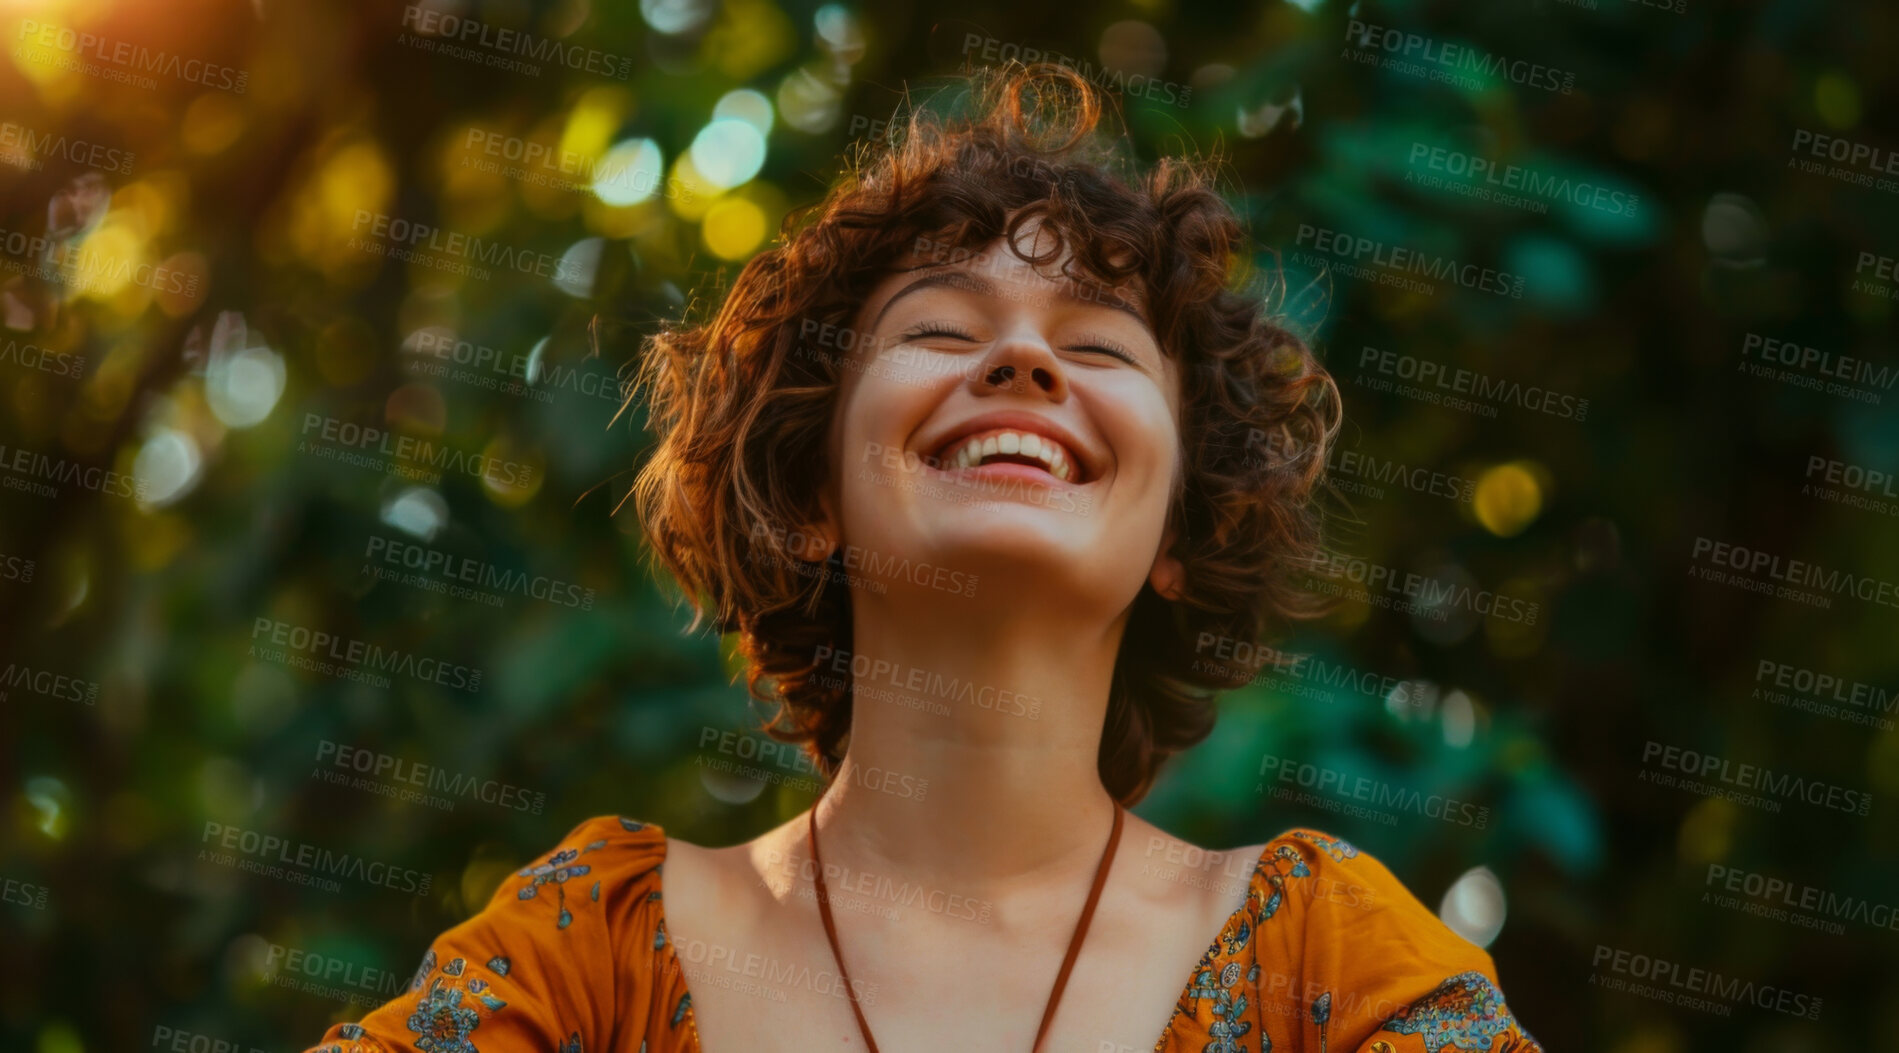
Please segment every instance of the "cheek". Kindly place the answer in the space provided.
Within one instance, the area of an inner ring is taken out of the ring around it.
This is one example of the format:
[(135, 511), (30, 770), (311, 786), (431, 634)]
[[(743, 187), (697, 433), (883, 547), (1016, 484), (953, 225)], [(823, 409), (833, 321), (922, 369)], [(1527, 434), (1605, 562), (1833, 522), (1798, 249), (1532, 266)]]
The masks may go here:
[(1145, 378), (1129, 377), (1102, 390), (1096, 401), (1096, 418), (1115, 451), (1119, 474), (1144, 478), (1150, 475), (1163, 484), (1170, 484), (1180, 455), (1179, 423), (1174, 393)]
[(840, 383), (831, 426), (830, 451), (843, 493), (874, 502), (885, 490), (873, 482), (858, 477), (865, 473), (884, 473), (903, 470), (906, 447), (911, 436), (927, 417), (933, 397), (926, 386), (886, 362), (869, 363), (858, 361)]

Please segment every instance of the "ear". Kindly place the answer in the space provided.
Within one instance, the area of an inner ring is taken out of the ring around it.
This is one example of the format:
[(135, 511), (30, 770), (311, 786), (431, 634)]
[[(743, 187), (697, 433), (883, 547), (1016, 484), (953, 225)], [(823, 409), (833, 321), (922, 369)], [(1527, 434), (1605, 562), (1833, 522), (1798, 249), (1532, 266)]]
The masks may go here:
[(1170, 601), (1177, 601), (1182, 598), (1186, 586), (1184, 564), (1180, 559), (1171, 554), (1178, 537), (1175, 527), (1170, 523), (1165, 529), (1153, 564), (1148, 577), (1148, 583), (1161, 597)]

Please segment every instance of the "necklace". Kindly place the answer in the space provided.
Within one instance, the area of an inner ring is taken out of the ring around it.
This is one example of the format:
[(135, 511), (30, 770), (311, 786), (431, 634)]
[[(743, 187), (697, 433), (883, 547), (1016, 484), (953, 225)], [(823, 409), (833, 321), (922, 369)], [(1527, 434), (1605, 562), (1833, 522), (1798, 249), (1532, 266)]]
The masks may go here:
[[(1113, 826), (1089, 893), (1047, 1002), (1031, 1053), (1037, 1053), (1050, 1025), (1088, 930), (1118, 846), (1123, 824), (1123, 808), (1117, 800), (1114, 806)], [(878, 1053), (878, 1048), (872, 1036), (842, 956), (825, 884), (823, 865), (819, 851), (814, 803), (809, 813), (809, 835), (815, 874), (816, 896), (825, 932), (868, 1053)]]

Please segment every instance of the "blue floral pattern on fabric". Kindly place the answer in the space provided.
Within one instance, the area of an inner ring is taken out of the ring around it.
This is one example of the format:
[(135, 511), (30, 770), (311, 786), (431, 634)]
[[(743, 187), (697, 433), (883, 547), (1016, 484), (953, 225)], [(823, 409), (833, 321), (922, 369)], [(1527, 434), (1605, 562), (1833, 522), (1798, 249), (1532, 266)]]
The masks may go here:
[(420, 991), (436, 966), (437, 958), (435, 950), (431, 948), (425, 954), (410, 984), (410, 991)]
[[(580, 849), (564, 849), (556, 851), (544, 863), (518, 871), (518, 876), (531, 878), (530, 882), (521, 888), (517, 895), (523, 901), (536, 898), (544, 885), (553, 885), (558, 897), (557, 927), (564, 929), (572, 922), (572, 915), (565, 903), (564, 885), (568, 880), (590, 874), (591, 866), (574, 862), (581, 854), (605, 848), (605, 840), (597, 840)], [(597, 883), (594, 897), (597, 901)]]
[(432, 1053), (480, 1053), (468, 1037), (480, 1024), (479, 1015), (475, 1009), (461, 1005), (462, 991), (455, 987), (434, 986), (420, 1002), (406, 1025), (419, 1036), (414, 1043), (417, 1049)]
[[(1249, 1048), (1245, 1043), (1246, 1036), (1252, 1031), (1253, 1023), (1246, 1018), (1249, 1002), (1243, 989), (1236, 992), (1235, 986), (1243, 976), (1238, 962), (1234, 962), (1221, 969), (1218, 974), (1209, 966), (1198, 971), (1185, 996), (1190, 1005), (1202, 999), (1208, 1000), (1213, 1019), (1208, 1028), (1209, 1042), (1204, 1048), (1204, 1053), (1248, 1053)], [(1263, 1051), (1270, 1050), (1270, 1042), (1262, 1033)]]
[(1291, 832), (1291, 836), (1304, 840), (1315, 845), (1328, 854), (1334, 861), (1341, 862), (1358, 856), (1358, 850), (1348, 842), (1342, 839), (1328, 837), (1311, 831), (1297, 830)]
[(1516, 1021), (1505, 1007), (1502, 994), (1486, 975), (1475, 972), (1466, 972), (1449, 978), (1430, 993), (1400, 1011), (1384, 1024), (1383, 1029), (1392, 1033), (1420, 1037), (1428, 1053), (1438, 1053), (1448, 1046), (1463, 1051), (1489, 1051), (1496, 1037), (1516, 1028)]

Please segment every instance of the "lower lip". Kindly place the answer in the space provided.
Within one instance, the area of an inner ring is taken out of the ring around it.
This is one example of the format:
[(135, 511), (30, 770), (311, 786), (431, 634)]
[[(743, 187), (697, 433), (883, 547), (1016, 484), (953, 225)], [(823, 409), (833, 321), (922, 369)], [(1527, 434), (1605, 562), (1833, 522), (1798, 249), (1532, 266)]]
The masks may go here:
[(1045, 470), (1027, 465), (1010, 462), (1002, 462), (992, 464), (962, 468), (938, 469), (953, 479), (981, 483), (1014, 483), (1050, 487), (1069, 487), (1076, 484), (1063, 481)]

